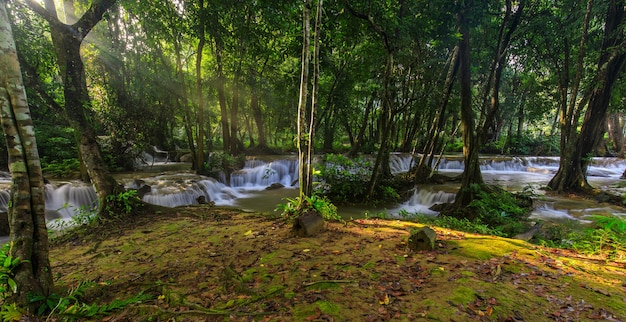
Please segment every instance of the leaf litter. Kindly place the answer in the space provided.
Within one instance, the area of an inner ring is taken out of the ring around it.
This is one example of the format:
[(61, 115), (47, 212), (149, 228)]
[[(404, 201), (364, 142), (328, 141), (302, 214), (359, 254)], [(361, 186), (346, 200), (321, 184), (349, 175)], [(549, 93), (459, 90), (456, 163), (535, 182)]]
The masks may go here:
[(485, 321), (568, 321), (589, 320), (622, 321), (626, 320), (626, 271), (623, 266), (589, 260), (578, 254), (554, 251), (515, 240), (464, 233), (433, 227), (437, 233), (437, 247), (434, 251), (412, 252), (406, 247), (410, 231), (423, 225), (397, 220), (364, 219), (342, 223), (326, 223), (325, 231), (314, 237), (296, 237), (291, 230), (291, 222), (267, 215), (206, 206), (191, 206), (171, 209), (151, 207), (143, 217), (131, 218), (126, 222), (102, 227), (98, 231), (69, 233), (54, 241), (50, 253), (57, 286), (69, 288), (87, 279), (102, 285), (90, 295), (93, 300), (104, 303), (141, 292), (152, 294), (153, 300), (107, 317), (107, 321), (141, 320), (218, 321), (410, 321), (425, 319), (456, 321), (474, 320)]

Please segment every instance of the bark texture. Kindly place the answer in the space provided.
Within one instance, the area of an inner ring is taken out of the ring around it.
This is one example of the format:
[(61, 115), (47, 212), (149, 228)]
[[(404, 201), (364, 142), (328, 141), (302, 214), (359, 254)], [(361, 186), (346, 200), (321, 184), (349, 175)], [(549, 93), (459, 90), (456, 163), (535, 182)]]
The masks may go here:
[(17, 284), (16, 302), (24, 306), (33, 306), (28, 300), (28, 293), (48, 295), (53, 287), (53, 283), (48, 253), (48, 239), (45, 218), (45, 200), (43, 179), (33, 127), (15, 46), (4, 0), (0, 0), (0, 93), (1, 121), (6, 140), (9, 159), (9, 167), (12, 175), (11, 204), (9, 211), (9, 218), (11, 245), (11, 255), (22, 260), (14, 271)]

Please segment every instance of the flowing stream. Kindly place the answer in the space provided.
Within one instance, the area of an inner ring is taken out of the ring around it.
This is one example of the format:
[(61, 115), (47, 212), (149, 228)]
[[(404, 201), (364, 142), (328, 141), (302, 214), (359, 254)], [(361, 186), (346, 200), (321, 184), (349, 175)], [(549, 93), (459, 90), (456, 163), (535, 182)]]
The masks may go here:
[[(126, 188), (144, 190), (143, 200), (149, 203), (170, 207), (194, 204), (204, 201), (211, 201), (220, 206), (231, 206), (251, 211), (272, 212), (279, 203), (284, 203), (298, 195), (297, 178), (298, 162), (294, 159), (249, 158), (242, 169), (231, 174), (229, 181), (224, 174), (217, 179), (194, 174), (184, 168), (189, 168), (188, 164), (165, 162), (153, 162), (138, 172), (115, 175)], [(510, 191), (530, 189), (537, 195), (533, 217), (556, 221), (569, 220), (585, 220), (586, 216), (599, 213), (608, 213), (624, 216), (624, 210), (592, 201), (546, 196), (540, 188), (546, 185), (558, 169), (558, 157), (482, 157), (481, 168), (485, 182), (496, 184)], [(458, 183), (439, 185), (416, 185), (411, 197), (405, 203), (385, 205), (377, 208), (365, 207), (339, 207), (339, 211), (344, 218), (359, 217), (384, 212), (391, 216), (398, 216), (402, 212), (436, 215), (429, 207), (438, 203), (452, 202), (458, 189)], [(49, 221), (68, 221), (77, 214), (92, 210), (97, 199), (92, 185), (71, 181), (56, 181), (46, 185), (46, 214)], [(617, 185), (626, 166), (625, 160), (614, 158), (595, 158), (588, 172), (588, 181), (596, 187), (619, 192)], [(464, 168), (460, 156), (449, 156), (442, 159), (438, 168), (439, 173), (452, 176), (460, 174)], [(391, 171), (396, 174), (408, 171), (416, 162), (409, 154), (392, 154), (390, 160)], [(4, 172), (0, 177), (0, 212), (6, 212), (9, 199), (10, 176)]]

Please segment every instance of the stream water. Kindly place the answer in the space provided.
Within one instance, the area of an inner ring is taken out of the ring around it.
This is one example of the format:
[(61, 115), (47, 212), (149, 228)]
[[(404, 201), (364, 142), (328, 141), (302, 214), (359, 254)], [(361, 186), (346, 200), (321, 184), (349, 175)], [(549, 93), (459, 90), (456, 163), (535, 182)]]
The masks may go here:
[[(287, 198), (293, 198), (298, 195), (297, 180), (298, 162), (293, 158), (248, 158), (243, 169), (233, 173), (228, 181), (223, 175), (218, 179), (192, 174), (188, 164), (166, 162), (154, 162), (137, 172), (116, 175), (118, 181), (128, 188), (149, 190), (142, 199), (149, 203), (170, 207), (195, 204), (201, 199), (223, 206), (231, 206), (251, 211), (272, 212), (279, 203), (285, 203)], [(481, 168), (485, 182), (496, 184), (510, 191), (531, 190), (538, 195), (532, 217), (555, 221), (570, 220), (585, 220), (586, 216), (599, 213), (609, 213), (621, 216), (626, 215), (623, 209), (585, 200), (545, 195), (541, 187), (545, 186), (558, 169), (558, 157), (482, 157)], [(339, 211), (344, 218), (359, 217), (384, 212), (389, 216), (398, 216), (401, 211), (431, 215), (437, 213), (428, 209), (434, 204), (453, 201), (459, 184), (417, 185), (406, 202), (375, 207), (339, 207)], [(49, 221), (68, 221), (78, 213), (93, 208), (96, 198), (93, 186), (73, 181), (56, 181), (46, 185), (46, 211)], [(614, 158), (595, 158), (588, 172), (588, 180), (594, 187), (615, 191), (626, 166), (625, 160)], [(464, 167), (460, 156), (447, 156), (440, 161), (438, 172), (450, 176), (461, 174)], [(393, 154), (390, 159), (390, 165), (393, 173), (407, 172), (415, 161), (409, 154)], [(4, 172), (0, 177), (0, 212), (6, 212), (9, 199), (10, 176)]]

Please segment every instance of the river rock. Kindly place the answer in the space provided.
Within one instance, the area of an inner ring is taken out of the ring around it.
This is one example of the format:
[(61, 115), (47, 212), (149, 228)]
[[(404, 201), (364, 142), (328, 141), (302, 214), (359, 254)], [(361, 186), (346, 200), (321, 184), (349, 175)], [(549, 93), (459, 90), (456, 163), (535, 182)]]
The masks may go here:
[(280, 183), (273, 183), (264, 189), (267, 190), (275, 190), (279, 189), (284, 188), (284, 185)]
[(310, 210), (296, 217), (294, 224), (293, 229), (296, 234), (300, 236), (313, 236), (324, 230), (324, 219), (319, 213), (315, 211)]
[(408, 246), (411, 250), (416, 251), (425, 251), (423, 250), (429, 251), (435, 249), (436, 236), (436, 232), (432, 229), (427, 226), (418, 230), (411, 234), (408, 241)]

